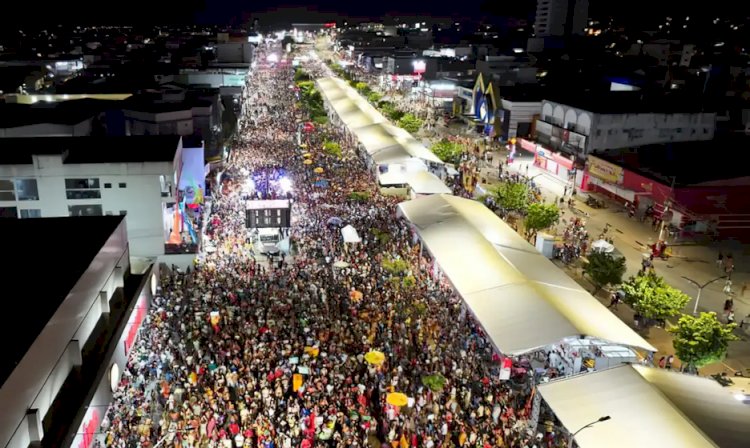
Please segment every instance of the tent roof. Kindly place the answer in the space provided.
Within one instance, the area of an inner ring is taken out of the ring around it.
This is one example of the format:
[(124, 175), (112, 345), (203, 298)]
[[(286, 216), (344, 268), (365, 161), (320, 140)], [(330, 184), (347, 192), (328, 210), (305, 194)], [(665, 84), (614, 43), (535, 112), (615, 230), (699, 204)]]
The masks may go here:
[(388, 148), (392, 152), (395, 145), (403, 146), (402, 152), (406, 152), (412, 157), (439, 164), (443, 163), (438, 157), (406, 131), (393, 125), (374, 107), (355, 90), (340, 78), (325, 77), (316, 79), (317, 87), (339, 117), (357, 137), (368, 153), (372, 154), (384, 148)]
[(749, 444), (750, 438), (750, 405), (735, 399), (734, 393), (738, 392), (729, 387), (723, 387), (713, 379), (683, 374), (666, 370), (633, 365), (633, 368), (647, 381), (655, 387), (698, 427), (712, 439), (720, 447), (738, 447)]
[[(572, 433), (603, 416), (610, 416), (611, 420), (594, 425), (580, 432), (576, 437), (577, 444), (582, 448), (598, 448), (604, 446), (613, 448), (637, 446), (641, 448), (700, 448), (717, 446), (682, 412), (680, 408), (641, 375), (638, 368), (628, 365), (559, 380), (538, 386), (539, 392), (561, 422)], [(719, 411), (713, 405), (707, 412)]]
[(451, 194), (451, 190), (444, 184), (442, 180), (435, 175), (427, 171), (415, 171), (407, 174), (407, 182), (413, 191), (418, 194), (440, 194), (442, 193)]
[(414, 225), (422, 240), (499, 350), (506, 354), (519, 354), (558, 342), (567, 337), (586, 336), (651, 351), (657, 350), (621, 321), (592, 296), (545, 257), (480, 202), (444, 194), (419, 198), (399, 204), (400, 213)]
[(354, 243), (361, 242), (361, 239), (356, 229), (352, 225), (347, 225), (341, 229), (341, 233), (345, 243)]

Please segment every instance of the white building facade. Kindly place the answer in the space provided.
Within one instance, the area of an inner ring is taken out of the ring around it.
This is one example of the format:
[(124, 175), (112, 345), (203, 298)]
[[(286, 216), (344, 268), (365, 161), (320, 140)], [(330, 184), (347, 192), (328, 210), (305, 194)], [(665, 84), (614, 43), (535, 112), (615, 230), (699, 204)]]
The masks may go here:
[(172, 160), (144, 162), (80, 163), (66, 163), (61, 155), (31, 155), (32, 163), (0, 165), (0, 216), (23, 218), (116, 215), (126, 215), (131, 255), (141, 257), (162, 256), (165, 252), (165, 232), (163, 215), (166, 204), (175, 202), (175, 186), (178, 182), (178, 168), (181, 163), (182, 143), (180, 137), (174, 137), (177, 144)]
[(716, 113), (710, 112), (663, 113), (648, 112), (626, 113), (596, 113), (548, 100), (542, 101), (541, 116), (536, 122), (536, 136), (538, 141), (550, 149), (567, 153), (582, 158), (596, 150), (629, 148), (662, 143), (713, 140), (715, 129)]

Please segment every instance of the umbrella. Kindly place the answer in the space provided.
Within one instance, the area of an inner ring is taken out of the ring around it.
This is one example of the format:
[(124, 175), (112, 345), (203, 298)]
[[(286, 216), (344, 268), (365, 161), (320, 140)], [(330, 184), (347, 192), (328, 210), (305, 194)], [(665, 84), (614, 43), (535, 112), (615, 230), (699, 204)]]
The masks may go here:
[(385, 360), (385, 354), (379, 351), (374, 351), (374, 350), (365, 354), (364, 358), (367, 363), (374, 365), (382, 365)]
[(339, 217), (338, 217), (335, 216), (328, 219), (327, 222), (328, 225), (333, 225), (340, 226), (343, 222), (343, 220)]
[(306, 153), (305, 154), (304, 152), (303, 157), (308, 158), (312, 157), (312, 154), (308, 152)]
[(334, 262), (333, 266), (337, 268), (345, 268), (349, 266), (349, 263), (340, 260), (335, 262)]
[(386, 398), (386, 402), (394, 406), (399, 407), (406, 406), (408, 403), (408, 398), (405, 394), (401, 393), (389, 393)]
[(601, 239), (593, 242), (591, 247), (595, 250), (600, 252), (609, 253), (613, 251), (614, 251), (614, 246), (605, 240)]
[(324, 172), (324, 169), (321, 167), (317, 167), (313, 170), (315, 174), (320, 174)]
[(310, 165), (314, 162), (312, 160), (308, 159), (307, 159), (302, 162), (306, 165)]

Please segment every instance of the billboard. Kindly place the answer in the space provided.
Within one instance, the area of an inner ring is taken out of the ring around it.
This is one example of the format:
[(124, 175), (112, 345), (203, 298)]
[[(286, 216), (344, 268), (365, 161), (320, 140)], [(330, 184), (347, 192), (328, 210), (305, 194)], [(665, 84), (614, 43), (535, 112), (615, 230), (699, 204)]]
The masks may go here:
[(178, 187), (183, 196), (185, 203), (188, 207), (202, 204), (204, 200), (205, 184), (205, 175), (204, 150), (202, 146), (195, 148), (183, 148)]

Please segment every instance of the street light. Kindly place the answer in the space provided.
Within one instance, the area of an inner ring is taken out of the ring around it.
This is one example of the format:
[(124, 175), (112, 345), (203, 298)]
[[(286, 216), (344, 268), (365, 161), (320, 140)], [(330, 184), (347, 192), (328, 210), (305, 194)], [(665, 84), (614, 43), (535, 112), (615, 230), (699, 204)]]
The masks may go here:
[(194, 429), (195, 428), (189, 427), (185, 427), (187, 428), (179, 429), (171, 429), (155, 444), (153, 448), (159, 448), (170, 436), (173, 437), (178, 433), (181, 433), (190, 431)]
[(576, 435), (582, 431), (598, 423), (610, 420), (612, 416), (606, 415), (608, 416), (603, 416), (596, 420), (582, 427), (569, 436), (568, 443), (568, 448), (572, 448), (573, 447), (573, 443)]
[(683, 275), (682, 278), (691, 283), (698, 288), (698, 291), (693, 311), (693, 315), (697, 314), (699, 302), (700, 300), (702, 289), (711, 284), (719, 280), (726, 278), (728, 276), (720, 276), (709, 281), (701, 285), (694, 280)]

